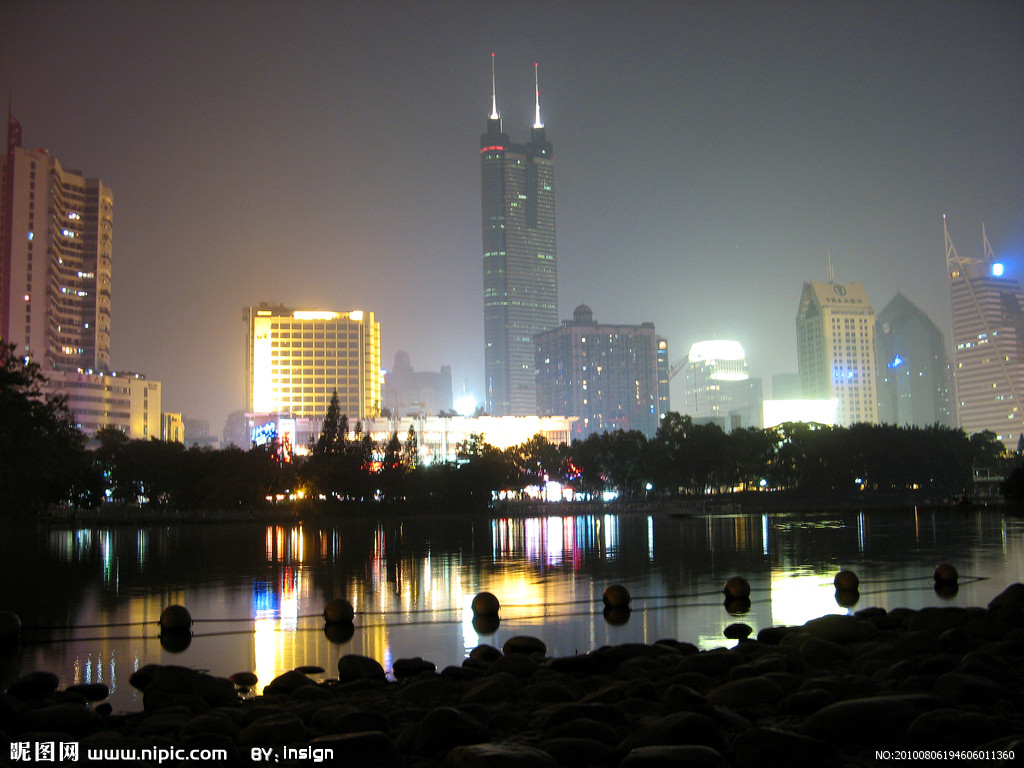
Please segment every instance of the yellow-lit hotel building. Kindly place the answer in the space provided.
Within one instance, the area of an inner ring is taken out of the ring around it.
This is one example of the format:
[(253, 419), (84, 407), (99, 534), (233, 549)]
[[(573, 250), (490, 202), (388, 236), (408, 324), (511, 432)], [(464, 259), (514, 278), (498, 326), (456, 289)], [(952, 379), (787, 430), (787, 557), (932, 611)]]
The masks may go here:
[(380, 348), (380, 326), (373, 313), (360, 310), (345, 312), (310, 310), (296, 310), (279, 305), (261, 304), (245, 308), (244, 317), (247, 324), (247, 411), (260, 414), (288, 413), (301, 418), (323, 418), (333, 394), (337, 390), (341, 412), (351, 420), (365, 420), (379, 415), (382, 401), (382, 382)]

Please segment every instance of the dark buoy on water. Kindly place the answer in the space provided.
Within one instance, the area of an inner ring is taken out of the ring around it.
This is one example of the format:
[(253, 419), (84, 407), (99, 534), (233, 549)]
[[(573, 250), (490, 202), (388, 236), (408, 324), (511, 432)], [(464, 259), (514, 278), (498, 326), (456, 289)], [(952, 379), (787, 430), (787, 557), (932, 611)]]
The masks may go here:
[(603, 610), (603, 614), (604, 618), (609, 625), (618, 626), (624, 625), (630, 620), (631, 610), (628, 605), (615, 606), (606, 604)]
[(746, 579), (735, 576), (729, 578), (725, 583), (723, 591), (727, 598), (733, 599), (736, 598), (749, 598), (751, 590), (750, 586)]
[(324, 626), (324, 634), (328, 641), (334, 644), (341, 645), (351, 640), (354, 635), (355, 629), (353, 621), (343, 622), (333, 622), (327, 621)]
[(628, 589), (619, 584), (613, 584), (605, 589), (602, 597), (603, 603), (606, 608), (628, 608), (631, 601), (631, 597)]
[(838, 589), (837, 587), (835, 594), (836, 603), (841, 607), (850, 608), (855, 606), (860, 600), (859, 590), (855, 589)]
[(161, 630), (161, 634), (168, 633), (180, 633), (189, 632), (192, 624), (192, 619), (189, 612), (184, 606), (178, 605), (169, 605), (162, 611), (159, 622)]
[(933, 573), (933, 577), (936, 584), (956, 584), (958, 580), (958, 573), (956, 568), (949, 563), (943, 562), (936, 566)]
[(323, 612), (324, 619), (328, 624), (339, 623), (351, 623), (354, 619), (354, 608), (350, 601), (343, 598), (335, 598), (326, 605)]
[(159, 636), (161, 647), (172, 653), (180, 653), (189, 647), (192, 639), (192, 634), (190, 630), (192, 623), (192, 619), (189, 612), (183, 605), (169, 605), (162, 611), (159, 621), (161, 631)]
[(496, 614), (474, 614), (472, 621), (472, 626), (475, 632), (480, 635), (492, 635), (496, 632), (500, 625), (500, 617)]
[(5, 610), (0, 612), (0, 642), (15, 640), (20, 637), (22, 629), (22, 624), (19, 616), (15, 612)]
[(481, 592), (474, 597), (471, 604), (472, 610), (475, 616), (496, 616), (499, 614), (500, 604), (496, 596), (489, 592)]
[(859, 587), (859, 578), (856, 573), (850, 570), (840, 570), (834, 578), (834, 585), (837, 591), (856, 591)]

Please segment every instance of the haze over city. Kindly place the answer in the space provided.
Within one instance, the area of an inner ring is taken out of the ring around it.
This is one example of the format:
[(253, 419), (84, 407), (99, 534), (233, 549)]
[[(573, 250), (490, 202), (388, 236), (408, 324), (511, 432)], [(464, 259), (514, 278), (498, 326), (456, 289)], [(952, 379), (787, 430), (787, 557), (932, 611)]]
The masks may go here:
[(981, 223), (998, 257), (1024, 271), (1024, 4), (995, 2), (627, 3), (31, 2), (15, 0), (0, 5), (0, 73), (27, 147), (46, 147), (66, 166), (103, 179), (115, 195), (111, 366), (163, 381), (163, 409), (207, 420), (216, 433), (229, 412), (245, 407), (244, 306), (269, 300), (300, 308), (373, 310), (381, 322), (385, 368), (404, 349), (418, 371), (452, 365), (456, 393), (483, 397), (479, 138), (491, 106), (491, 53), (495, 53), (497, 105), (512, 141), (525, 141), (534, 120), (534, 62), (539, 64), (540, 111), (555, 152), (559, 318), (586, 302), (599, 322), (654, 323), (680, 360), (695, 340), (737, 338), (745, 347), (751, 375), (763, 378), (797, 369), (794, 321), (803, 281), (826, 279), (829, 253), (837, 282), (863, 282), (877, 313), (900, 290), (949, 334), (949, 295), (945, 271), (942, 215), (961, 256), (981, 256)]

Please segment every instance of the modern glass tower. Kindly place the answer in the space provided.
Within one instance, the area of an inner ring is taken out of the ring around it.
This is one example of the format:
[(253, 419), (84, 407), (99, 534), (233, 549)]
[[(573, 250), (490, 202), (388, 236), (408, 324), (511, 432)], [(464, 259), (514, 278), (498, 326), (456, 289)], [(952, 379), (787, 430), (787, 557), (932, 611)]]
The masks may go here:
[(879, 402), (879, 418), (881, 422), (901, 426), (929, 427), (935, 424), (951, 426), (949, 371), (945, 337), (930, 318), (900, 292), (876, 317), (876, 336), (878, 352), (878, 367), (877, 386)]
[(1024, 293), (1019, 282), (1008, 274), (997, 259), (983, 231), (984, 259), (961, 258), (956, 251), (944, 222), (947, 269), (949, 278), (954, 355), (953, 364), (957, 425), (970, 434), (988, 430), (994, 432), (1009, 450), (1015, 450), (1024, 427), (1020, 405), (1024, 392)]
[(503, 130), (496, 104), (492, 57), (492, 108), (480, 146), (481, 169), (486, 411), (495, 416), (532, 416), (537, 414), (534, 335), (558, 327), (555, 233), (554, 174), (554, 153), (540, 118), (539, 93), (537, 89), (536, 118), (528, 144), (514, 144)]

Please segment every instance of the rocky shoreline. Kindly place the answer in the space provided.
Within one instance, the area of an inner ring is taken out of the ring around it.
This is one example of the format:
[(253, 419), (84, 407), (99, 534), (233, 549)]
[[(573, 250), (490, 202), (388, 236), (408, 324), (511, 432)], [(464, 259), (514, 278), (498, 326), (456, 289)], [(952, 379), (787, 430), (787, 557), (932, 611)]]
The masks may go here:
[(12, 684), (0, 699), (0, 732), (12, 745), (0, 758), (32, 764), (39, 744), (76, 744), (80, 761), (108, 750), (152, 749), (136, 765), (185, 765), (190, 750), (225, 750), (226, 760), (204, 761), (203, 765), (236, 765), (275, 758), (280, 766), (336, 761), (348, 768), (652, 768), (656, 766), (859, 766), (906, 759), (919, 763), (1009, 765), (1024, 749), (1024, 584), (1012, 584), (984, 608), (863, 609), (852, 615), (827, 615), (796, 627), (768, 627), (749, 638), (750, 628), (740, 623), (728, 627), (722, 648), (704, 651), (678, 640), (604, 647), (583, 655), (550, 659), (541, 639), (514, 637), (501, 649), (477, 646), (462, 665), (437, 670), (431, 662), (417, 658), (395, 660), (391, 680), (376, 660), (354, 654), (340, 657), (336, 677), (324, 679), (324, 670), (305, 668), (282, 674), (256, 696), (240, 696), (241, 686), (254, 683), (245, 673), (224, 678), (181, 667), (148, 665), (135, 672), (130, 683), (143, 691), (143, 712), (112, 714), (102, 685), (76, 686), (60, 691), (55, 674), (31, 672)]

